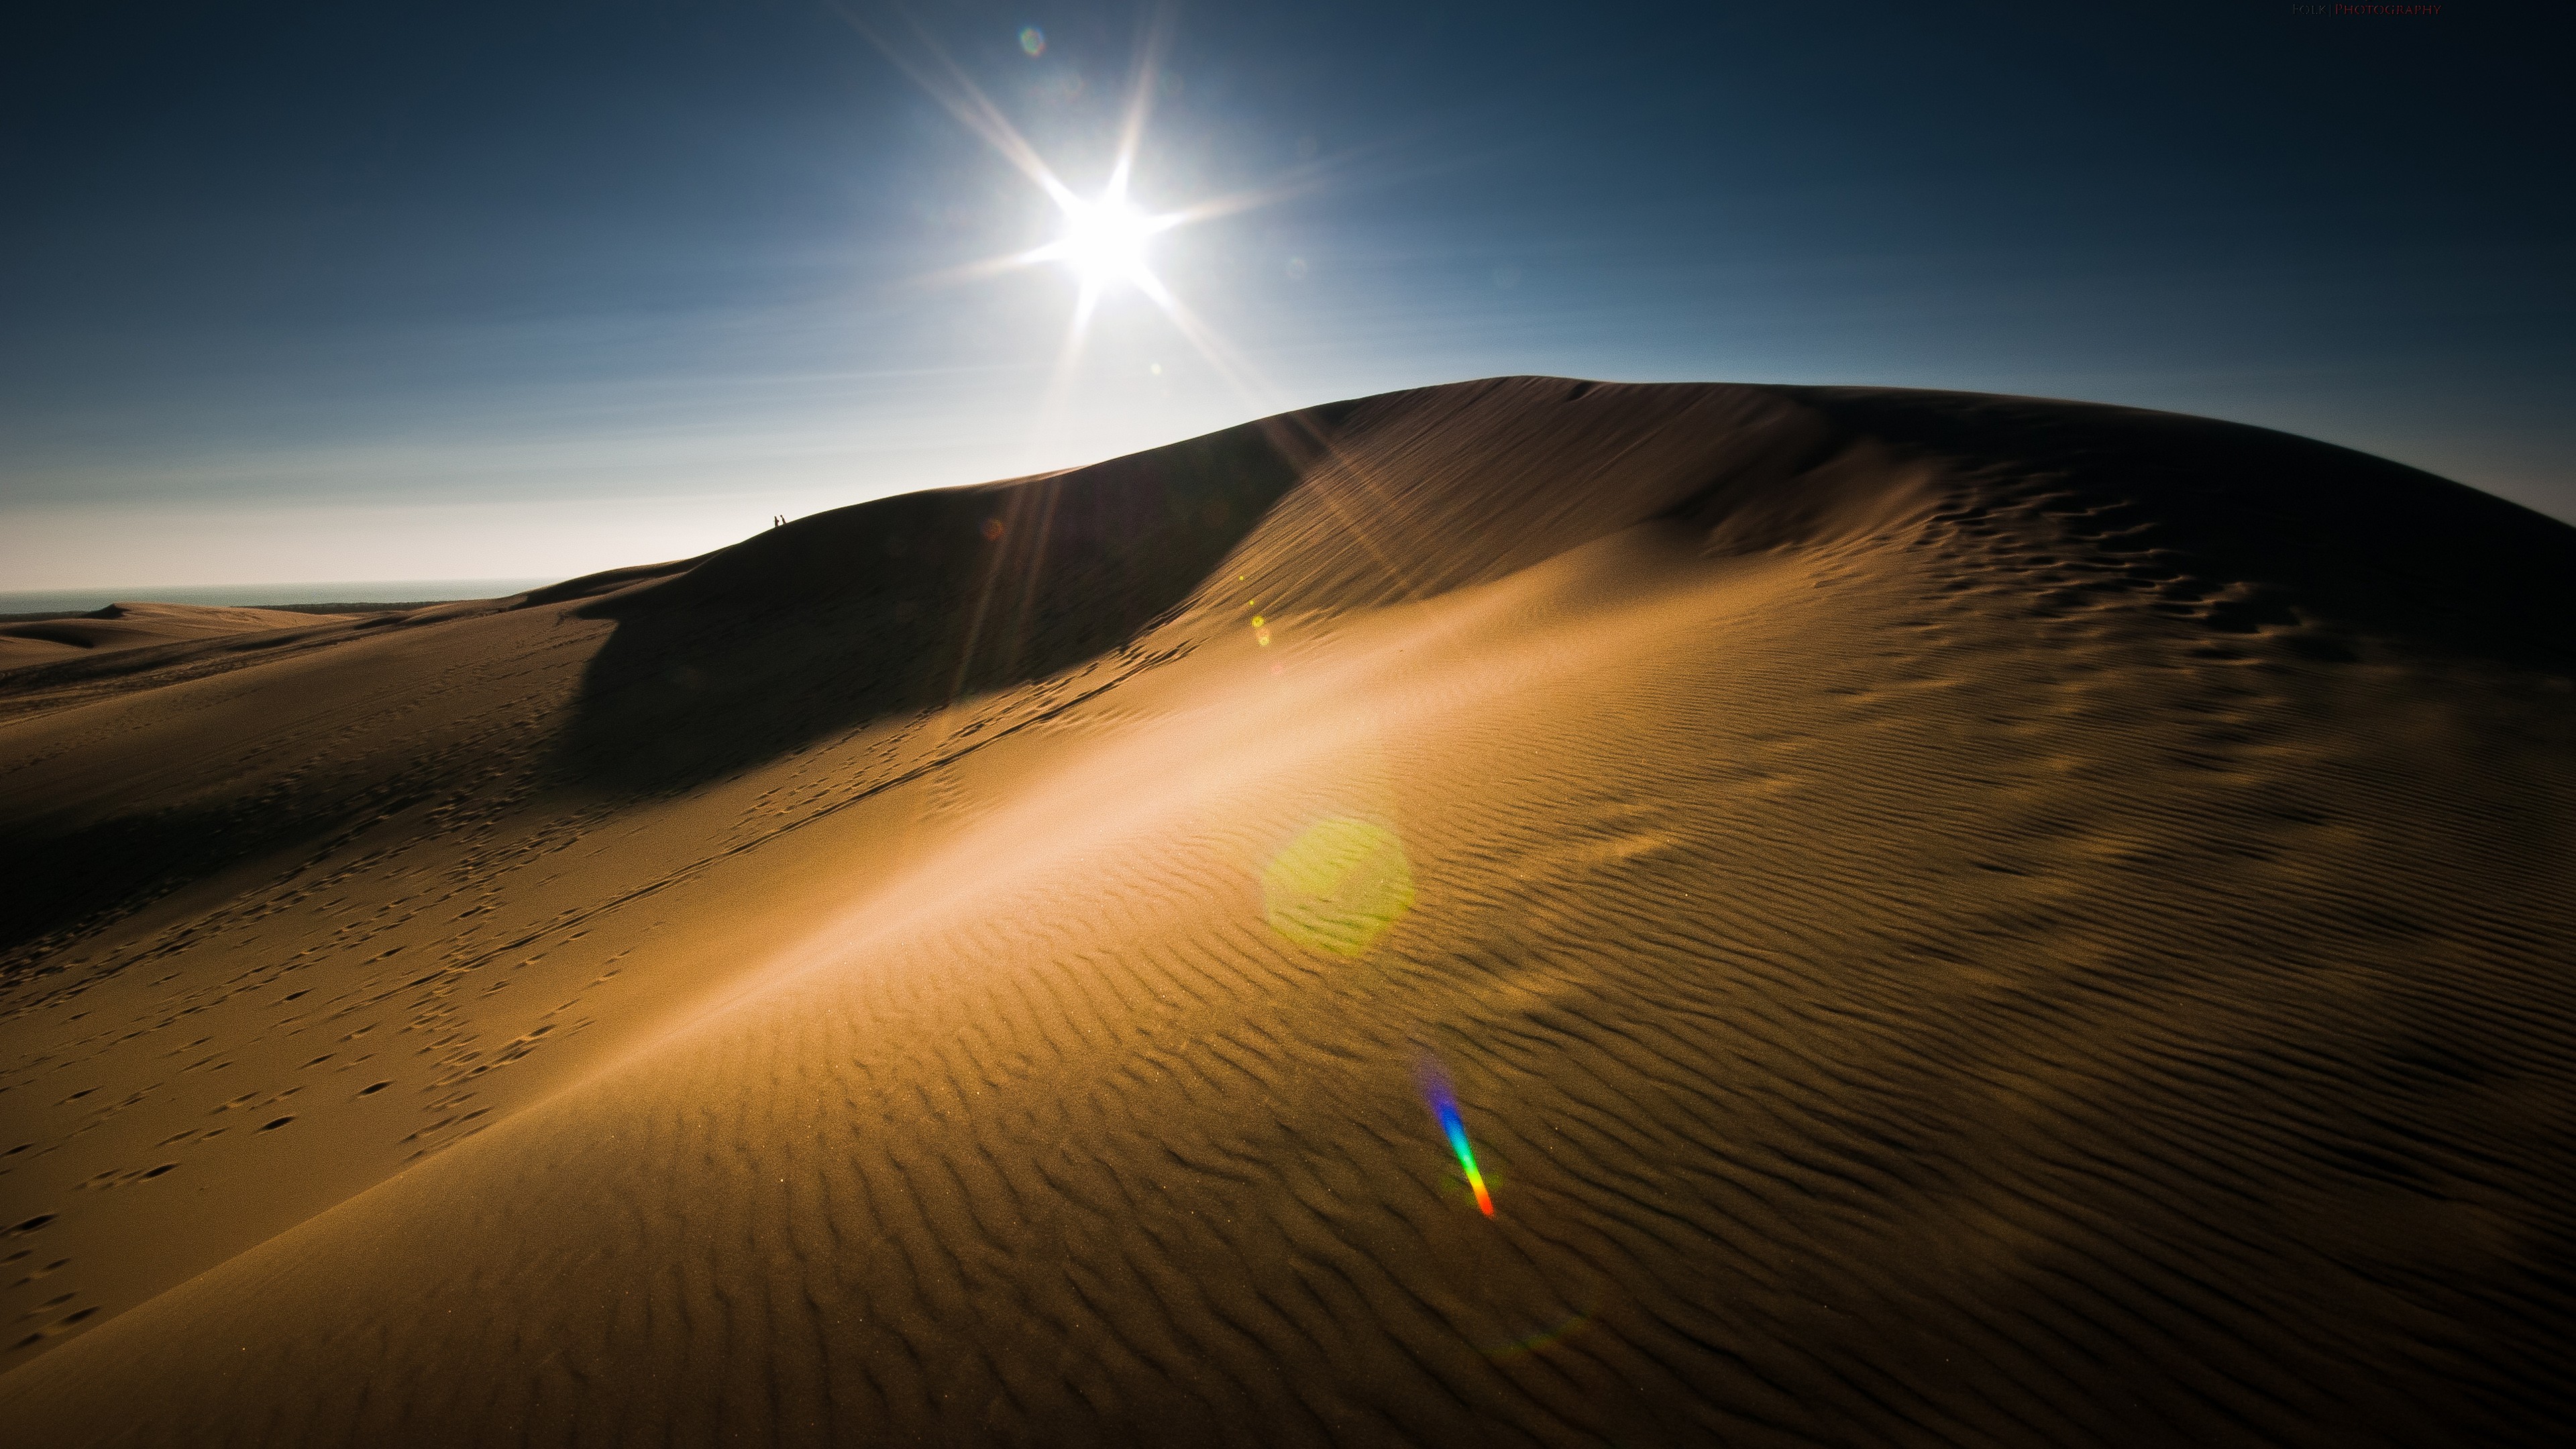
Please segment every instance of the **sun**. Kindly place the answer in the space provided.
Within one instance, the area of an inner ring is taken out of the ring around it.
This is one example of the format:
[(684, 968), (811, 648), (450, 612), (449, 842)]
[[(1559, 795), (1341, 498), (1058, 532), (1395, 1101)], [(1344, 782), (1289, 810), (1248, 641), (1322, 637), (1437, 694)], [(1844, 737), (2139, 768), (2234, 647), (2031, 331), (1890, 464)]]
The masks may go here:
[[(1055, 211), (1054, 236), (1033, 248), (948, 269), (917, 279), (927, 285), (989, 278), (1045, 263), (1060, 263), (1075, 284), (1070, 319), (1048, 387), (1044, 415), (1067, 394), (1093, 320), (1116, 294), (1134, 293), (1158, 309), (1220, 377), (1248, 398), (1273, 399), (1275, 392), (1155, 271), (1160, 234), (1261, 207), (1312, 187), (1311, 176), (1199, 201), (1168, 211), (1147, 211), (1129, 199), (1154, 97), (1166, 92), (1160, 59), (1171, 38), (1168, 10), (1142, 40), (1110, 171), (1098, 192), (1075, 192), (999, 108), (923, 31), (927, 56), (877, 35), (855, 18), (845, 18), (1042, 193)], [(1021, 48), (1036, 56), (1025, 36)]]
[[(1048, 176), (1047, 189), (1060, 215), (1060, 229), (1055, 239), (1035, 249), (997, 262), (1003, 268), (1050, 261), (1063, 263), (1080, 284), (1082, 298), (1077, 308), (1077, 326), (1103, 294), (1117, 285), (1131, 286), (1162, 302), (1168, 297), (1148, 265), (1149, 242), (1156, 234), (1193, 219), (1189, 213), (1149, 214), (1126, 200), (1124, 166), (1098, 198), (1085, 201)], [(986, 270), (998, 264), (986, 263), (973, 270)]]
[(1074, 202), (1064, 207), (1065, 219), (1064, 231), (1050, 250), (1068, 266), (1086, 288), (1101, 288), (1120, 281), (1136, 281), (1145, 276), (1148, 240), (1158, 229), (1157, 218), (1149, 217), (1120, 198), (1106, 197), (1093, 203)]

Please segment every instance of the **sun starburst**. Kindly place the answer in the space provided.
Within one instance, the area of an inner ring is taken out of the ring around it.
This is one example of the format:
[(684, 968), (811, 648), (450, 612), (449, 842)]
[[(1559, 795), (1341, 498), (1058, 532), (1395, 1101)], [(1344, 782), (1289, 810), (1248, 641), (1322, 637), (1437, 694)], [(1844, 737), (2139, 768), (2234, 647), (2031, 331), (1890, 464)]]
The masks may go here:
[(1247, 363), (1175, 295), (1152, 268), (1155, 239), (1177, 228), (1240, 212), (1304, 189), (1309, 182), (1232, 195), (1162, 213), (1136, 205), (1129, 188), (1162, 75), (1161, 59), (1171, 30), (1168, 10), (1146, 29), (1122, 117), (1111, 175), (1098, 195), (1087, 198), (1074, 191), (989, 98), (917, 23), (912, 28), (917, 45), (897, 47), (845, 12), (845, 17), (950, 113), (980, 137), (1045, 195), (1057, 211), (1055, 236), (1038, 247), (949, 269), (922, 280), (932, 283), (964, 281), (1050, 264), (1063, 266), (1077, 285), (1073, 307), (1048, 395), (1060, 399), (1080, 361), (1090, 322), (1106, 294), (1131, 289), (1151, 301), (1221, 377), (1250, 400), (1271, 401)]

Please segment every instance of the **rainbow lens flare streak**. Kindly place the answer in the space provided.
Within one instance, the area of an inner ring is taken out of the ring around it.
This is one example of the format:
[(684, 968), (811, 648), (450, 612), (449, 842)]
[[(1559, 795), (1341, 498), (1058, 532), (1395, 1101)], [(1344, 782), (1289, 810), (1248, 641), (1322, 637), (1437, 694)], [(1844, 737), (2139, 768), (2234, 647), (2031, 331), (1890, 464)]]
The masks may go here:
[(1491, 1196), (1476, 1162), (1453, 1091), (1436, 1061), (1425, 1056), (1419, 1070), (1421, 1090), (1460, 1164), (1480, 1211), (1489, 1218), (1495, 1214)]

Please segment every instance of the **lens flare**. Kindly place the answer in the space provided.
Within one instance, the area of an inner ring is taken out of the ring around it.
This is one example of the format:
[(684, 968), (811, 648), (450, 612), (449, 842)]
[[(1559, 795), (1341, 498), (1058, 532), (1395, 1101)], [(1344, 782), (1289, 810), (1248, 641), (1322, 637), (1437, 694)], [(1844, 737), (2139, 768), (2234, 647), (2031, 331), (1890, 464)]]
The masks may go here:
[(1344, 816), (1317, 822), (1285, 846), (1263, 870), (1261, 878), (1266, 920), (1277, 933), (1298, 944), (1347, 958), (1363, 956), (1413, 906), (1415, 886), (1408, 859), (1395, 832), (1383, 825)]
[(1021, 49), (1028, 57), (1035, 58), (1041, 55), (1046, 47), (1046, 40), (1041, 28), (1034, 26), (1022, 28), (1018, 38)]
[(1422, 1093), (1459, 1163), (1480, 1211), (1490, 1219), (1496, 1213), (1484, 1178), (1476, 1162), (1453, 1091), (1437, 1060), (1425, 1054), (1416, 1071)]

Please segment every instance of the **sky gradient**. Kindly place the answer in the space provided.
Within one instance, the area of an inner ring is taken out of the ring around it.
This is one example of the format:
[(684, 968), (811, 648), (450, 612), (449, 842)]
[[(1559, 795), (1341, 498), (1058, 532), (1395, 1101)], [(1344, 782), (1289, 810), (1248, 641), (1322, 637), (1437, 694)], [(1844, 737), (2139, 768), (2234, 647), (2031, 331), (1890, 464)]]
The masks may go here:
[[(2365, 448), (2576, 520), (2576, 284), (2570, 281), (2568, 22), (2555, 7), (2442, 6), (2436, 15), (2354, 15), (2335, 5), (1562, 7), (853, 5), (743, 1), (538, 6), (230, 5), (62, 7), (11, 37), (0, 98), (0, 589), (557, 576), (716, 548), (785, 514), (1094, 460), (1304, 403), (1500, 373), (1942, 387), (2104, 400), (2235, 418)], [(1077, 283), (1054, 264), (962, 280), (942, 274), (1047, 242), (1056, 208), (956, 113), (978, 93), (1082, 196), (1106, 183), (1147, 37), (1164, 38), (1132, 189), (1149, 211), (1250, 196), (1261, 203), (1157, 236), (1151, 264), (1219, 357), (1132, 289), (1104, 294), (1078, 359), (1063, 360)]]

